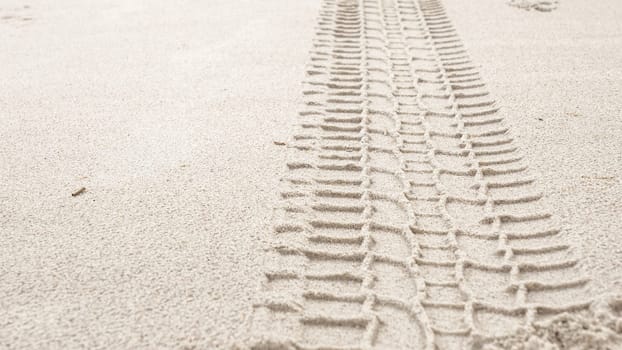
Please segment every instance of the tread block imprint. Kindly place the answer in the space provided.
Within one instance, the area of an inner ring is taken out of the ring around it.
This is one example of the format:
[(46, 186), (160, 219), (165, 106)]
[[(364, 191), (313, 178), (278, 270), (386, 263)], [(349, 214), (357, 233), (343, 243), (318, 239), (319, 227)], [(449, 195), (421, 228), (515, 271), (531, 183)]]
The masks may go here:
[(323, 0), (303, 91), (305, 100), (297, 130), (288, 143), (289, 158), (281, 190), (281, 203), (276, 210), (272, 247), (267, 255), (260, 295), (249, 319), (251, 339), (245, 347), (257, 349), (463, 349), (474, 339), (510, 331), (564, 312), (586, 310), (590, 304), (585, 291), (587, 280), (576, 273), (577, 261), (560, 238), (560, 229), (539, 201), (541, 197), (500, 116), (498, 109), (439, 0)]

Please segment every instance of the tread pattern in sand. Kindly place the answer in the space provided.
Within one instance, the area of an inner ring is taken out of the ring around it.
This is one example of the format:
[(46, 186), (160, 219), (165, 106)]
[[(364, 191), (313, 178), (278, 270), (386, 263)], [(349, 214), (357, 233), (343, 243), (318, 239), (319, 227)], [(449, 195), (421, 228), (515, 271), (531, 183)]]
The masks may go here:
[(559, 241), (559, 229), (539, 200), (541, 196), (499, 116), (496, 106), (438, 0), (323, 0), (304, 90), (306, 106), (300, 114), (301, 122), (287, 147), (291, 155), (283, 181), (282, 206), (277, 211), (273, 247), (269, 256), (261, 300), (255, 306), (250, 326), (256, 337), (251, 349), (364, 349), (387, 348), (447, 349), (462, 348), (473, 335), (500, 333), (564, 311), (584, 309), (590, 306), (583, 293), (587, 280), (578, 277), (569, 247)]

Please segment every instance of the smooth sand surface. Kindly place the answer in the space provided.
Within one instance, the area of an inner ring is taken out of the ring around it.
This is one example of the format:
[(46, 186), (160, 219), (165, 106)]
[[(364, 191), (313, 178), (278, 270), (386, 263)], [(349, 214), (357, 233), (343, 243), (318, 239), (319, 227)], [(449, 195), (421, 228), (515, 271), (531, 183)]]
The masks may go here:
[[(0, 23), (0, 119), (0, 348), (25, 349), (122, 348), (224, 348), (239, 332), (257, 283), (257, 263), (262, 251), (258, 240), (269, 232), (269, 218), (283, 156), (271, 141), (286, 137), (293, 122), (318, 3), (283, 1), (96, 1), (31, 1), (24, 10), (22, 1), (1, 2)], [(84, 186), (87, 192), (74, 198), (70, 194)]]
[[(0, 285), (0, 348), (94, 349), (99, 348), (175, 348), (222, 349), (247, 336), (246, 323), (263, 277), (267, 243), (272, 239), (273, 207), (278, 206), (279, 180), (285, 174), (286, 148), (275, 144), (291, 137), (303, 97), (301, 88), (321, 1), (101, 1), (93, 3), (71, 0), (25, 2), (10, 0), (0, 2)], [(561, 220), (563, 243), (571, 244), (580, 260), (580, 270), (593, 279), (587, 288), (591, 296), (619, 291), (622, 286), (622, 207), (618, 201), (622, 192), (622, 86), (622, 26), (619, 21), (622, 8), (616, 1), (561, 0), (553, 12), (523, 11), (501, 0), (445, 1), (446, 11), (499, 106), (512, 135), (544, 194), (543, 206)], [(72, 194), (84, 186), (85, 192), (72, 198)]]

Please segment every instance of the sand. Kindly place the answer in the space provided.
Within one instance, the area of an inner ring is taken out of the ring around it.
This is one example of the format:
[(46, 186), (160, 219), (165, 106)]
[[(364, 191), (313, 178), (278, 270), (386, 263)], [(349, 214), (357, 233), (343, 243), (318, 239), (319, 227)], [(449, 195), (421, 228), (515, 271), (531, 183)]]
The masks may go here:
[[(365, 2), (365, 8), (354, 1), (317, 1), (103, 2), (92, 4), (66, 0), (51, 3), (6, 1), (0, 6), (2, 80), (0, 92), (0, 179), (0, 348), (172, 348), (225, 349), (235, 346), (274, 349), (343, 345), (358, 348), (542, 348), (560, 346), (613, 349), (622, 345), (621, 299), (614, 294), (622, 284), (619, 196), (621, 192), (620, 89), (620, 6), (615, 2), (560, 1), (551, 12), (527, 11), (497, 0), (443, 1), (444, 11), (436, 1)], [(448, 38), (426, 43), (421, 31)], [(444, 79), (432, 73), (438, 66), (446, 69)], [(483, 94), (466, 102), (460, 93)], [(412, 86), (415, 73), (427, 79)], [(361, 35), (361, 21), (371, 28)]]
[(570, 242), (578, 251), (586, 272), (592, 279), (592, 292), (622, 289), (622, 244), (619, 233), (622, 229), (620, 197), (622, 193), (622, 139), (618, 136), (622, 131), (619, 115), (622, 110), (622, 68), (619, 63), (619, 48), (622, 43), (622, 26), (618, 20), (622, 9), (616, 1), (591, 2), (571, 0), (561, 2), (556, 10), (550, 13), (528, 12), (506, 7), (504, 1), (483, 0), (479, 9), (486, 8), (499, 15), (476, 20), (480, 15), (477, 7), (464, 4), (459, 1), (447, 0), (447, 8), (475, 61), (481, 64), (482, 74), (505, 110), (505, 121), (515, 136), (515, 140), (527, 157), (531, 169), (536, 172), (548, 206), (561, 221)]
[[(0, 349), (71, 349), (182, 348), (219, 349), (236, 340), (254, 294), (262, 248), (257, 242), (268, 233), (273, 200), (284, 158), (273, 139), (286, 139), (294, 117), (318, 3), (308, 1), (294, 5), (289, 1), (208, 1), (100, 1), (88, 4), (81, 1), (32, 1), (26, 10), (22, 1), (2, 2), (0, 16), (14, 16), (1, 22), (0, 163)], [(81, 187), (87, 188), (83, 195), (70, 196)]]

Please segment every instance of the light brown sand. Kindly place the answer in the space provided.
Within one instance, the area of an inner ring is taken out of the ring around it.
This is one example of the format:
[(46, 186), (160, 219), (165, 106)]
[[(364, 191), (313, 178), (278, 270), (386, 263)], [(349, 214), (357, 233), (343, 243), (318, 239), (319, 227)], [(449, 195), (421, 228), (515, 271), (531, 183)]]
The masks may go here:
[[(614, 232), (598, 242), (607, 248), (590, 246), (569, 232), (577, 227), (559, 217), (551, 218), (546, 213), (557, 205), (549, 197), (542, 201), (535, 187), (547, 189), (546, 183), (532, 186), (526, 164), (534, 144), (520, 142), (524, 151), (514, 149), (514, 136), (498, 118), (525, 118), (506, 108), (498, 111), (484, 84), (479, 65), (470, 59), (457, 33), (477, 22), (486, 34), (473, 36), (486, 56), (486, 45), (497, 46), (494, 28), (515, 29), (503, 18), (481, 16), (510, 12), (527, 15), (512, 8), (460, 3), (454, 14), (463, 21), (456, 31), (439, 1), (323, 1), (304, 90), (306, 105), (302, 110), (299, 127), (293, 135), (274, 233), (274, 248), (267, 262), (262, 295), (254, 306), (249, 344), (253, 349), (377, 348), (468, 349), (612, 349), (622, 346), (622, 298), (607, 294), (616, 290), (621, 270), (607, 260), (619, 254)], [(572, 150), (574, 140), (567, 140), (555, 153), (564, 160), (582, 153)], [(506, 42), (523, 44), (521, 54), (543, 43), (532, 38)], [(511, 48), (503, 52), (502, 62), (515, 62), (521, 55)], [(509, 76), (515, 87), (530, 73), (518, 71)], [(566, 70), (549, 76), (539, 84), (574, 73)], [(595, 261), (583, 257), (605, 252), (607, 257)], [(597, 180), (615, 180), (615, 175), (593, 177)], [(548, 50), (560, 42), (545, 39)], [(598, 268), (609, 275), (592, 278)], [(558, 130), (544, 128), (546, 138)], [(540, 97), (538, 85), (529, 91)], [(544, 122), (546, 117), (537, 113), (535, 119)], [(588, 224), (586, 230), (597, 229), (599, 225)], [(464, 16), (464, 6), (474, 13)], [(533, 25), (542, 37), (542, 26)], [(547, 95), (541, 103), (552, 103)], [(573, 253), (570, 244), (580, 245)]]
[[(269, 231), (269, 218), (278, 177), (272, 175), (282, 169), (283, 156), (271, 141), (286, 138), (293, 122), (317, 6), (315, 1), (105, 1), (89, 2), (64, 0), (27, 2), (1, 1), (0, 20), (0, 311), (0, 349), (178, 348), (195, 345), (202, 349), (224, 348), (238, 333), (254, 293), (261, 247), (258, 240)], [(86, 191), (77, 197), (70, 195), (84, 185)]]
[[(274, 145), (292, 135), (301, 96), (300, 91), (320, 1), (150, 1), (107, 1), (94, 4), (65, 0), (52, 3), (5, 1), (0, 5), (0, 121), (0, 343), (0, 348), (221, 348), (248, 335), (245, 321), (257, 299), (256, 287), (264, 272), (265, 241), (272, 241), (272, 214), (285, 165), (285, 147)], [(593, 279), (587, 288), (592, 295), (619, 290), (622, 282), (621, 219), (622, 168), (620, 64), (622, 28), (618, 20), (622, 7), (612, 0), (598, 2), (563, 0), (554, 12), (521, 11), (500, 0), (445, 1), (447, 12), (502, 111), (505, 121), (545, 195), (543, 207), (561, 219), (563, 242), (573, 245), (582, 271)], [(521, 343), (520, 335), (497, 342)], [(71, 194), (83, 187), (87, 190), (76, 197)], [(540, 333), (561, 328), (556, 323)]]
[[(597, 1), (563, 0), (555, 11), (546, 13), (520, 11), (506, 6), (503, 1), (485, 0), (469, 3), (453, 0), (446, 0), (447, 8), (474, 59), (481, 64), (481, 70), (490, 87), (506, 111), (506, 121), (522, 150), (527, 155), (531, 168), (537, 172), (549, 207), (563, 222), (568, 239), (583, 258), (584, 270), (592, 277), (592, 292), (622, 290), (622, 203), (622, 123), (620, 117), (622, 110), (622, 23), (618, 20), (622, 14), (622, 7), (618, 1)], [(484, 16), (485, 11), (496, 15)]]

